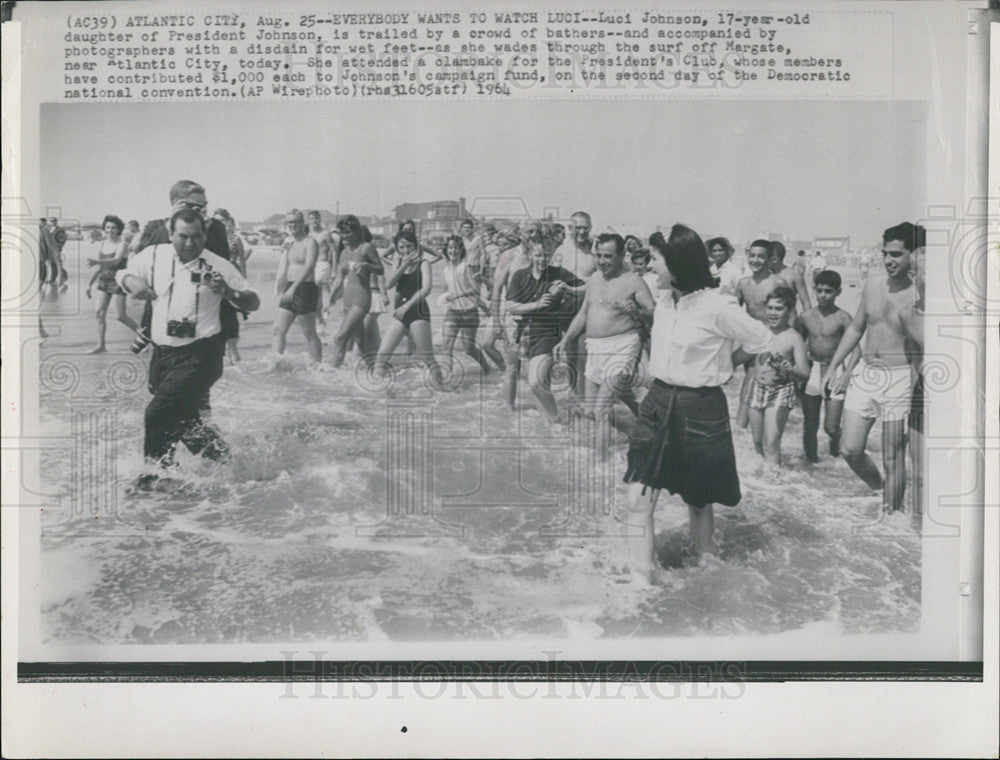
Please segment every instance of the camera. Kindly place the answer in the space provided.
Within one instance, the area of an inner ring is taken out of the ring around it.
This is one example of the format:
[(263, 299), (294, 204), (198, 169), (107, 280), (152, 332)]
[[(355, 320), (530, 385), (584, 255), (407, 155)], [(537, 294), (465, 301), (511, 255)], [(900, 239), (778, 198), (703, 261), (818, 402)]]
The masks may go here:
[(216, 278), (219, 276), (208, 264), (203, 270), (191, 273), (191, 281), (192, 283), (208, 285)]
[(168, 321), (166, 329), (167, 336), (184, 339), (195, 337), (195, 324), (186, 319), (181, 321), (173, 320)]
[(138, 331), (135, 338), (130, 347), (131, 352), (134, 354), (139, 354), (150, 344), (151, 340), (147, 330), (144, 328)]

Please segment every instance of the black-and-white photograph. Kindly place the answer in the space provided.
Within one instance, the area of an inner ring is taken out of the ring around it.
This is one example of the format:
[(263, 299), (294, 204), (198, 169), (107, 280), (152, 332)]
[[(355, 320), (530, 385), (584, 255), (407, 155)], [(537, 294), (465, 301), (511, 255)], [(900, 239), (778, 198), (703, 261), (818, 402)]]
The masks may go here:
[(41, 420), (52, 435), (88, 424), (114, 474), (101, 494), (116, 511), (92, 515), (75, 491), (79, 462), (58, 449), (41, 454), (46, 484), (67, 508), (42, 516), (42, 636), (51, 643), (226, 643), (316, 640), (376, 641), (495, 640), (769, 634), (808, 630), (818, 635), (916, 631), (921, 614), (921, 313), (926, 106), (917, 102), (550, 102), (395, 104), (51, 104), (41, 111), (42, 193), (73, 225), (46, 219), (40, 374)]
[(987, 185), (989, 27), (997, 11), (985, 2), (764, 2), (753, 8), (623, 5), (428, 6), (137, 1), (23, 3), (4, 10), (3, 233), (3, 663), (5, 756), (544, 755), (981, 755), (996, 704), (997, 517), (996, 318), (996, 183)]

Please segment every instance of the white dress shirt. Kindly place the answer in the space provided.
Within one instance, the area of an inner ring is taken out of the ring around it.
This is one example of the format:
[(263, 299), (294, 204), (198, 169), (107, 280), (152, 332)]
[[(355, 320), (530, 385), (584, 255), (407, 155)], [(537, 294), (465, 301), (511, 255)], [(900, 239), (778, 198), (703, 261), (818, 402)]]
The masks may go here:
[(470, 269), (468, 260), (461, 260), (456, 266), (449, 263), (445, 264), (444, 273), (448, 294), (459, 297), (452, 300), (447, 304), (449, 309), (458, 310), (468, 310), (476, 307), (478, 302), (476, 298), (479, 292), (479, 286)]
[[(222, 297), (211, 290), (204, 281), (204, 273), (211, 271), (213, 275), (220, 275), (231, 290), (238, 291), (249, 290), (249, 283), (230, 262), (205, 249), (197, 259), (185, 264), (180, 260), (172, 244), (161, 244), (146, 248), (131, 258), (126, 268), (116, 273), (117, 283), (129, 292), (123, 281), (128, 274), (137, 277), (154, 290), (157, 296), (153, 303), (151, 337), (154, 344), (177, 347), (189, 344), (196, 340), (213, 336), (222, 329), (219, 314)], [(195, 336), (191, 338), (181, 338), (167, 335), (167, 322), (185, 320), (196, 323)], [(192, 274), (201, 274), (201, 283), (194, 282)]]
[(730, 257), (722, 266), (717, 268), (713, 264), (712, 269), (712, 275), (718, 277), (720, 281), (719, 292), (723, 294), (735, 295), (738, 284), (743, 275), (742, 267), (737, 264)]
[(732, 353), (738, 345), (749, 353), (759, 353), (772, 349), (774, 336), (767, 327), (747, 314), (738, 304), (735, 297), (722, 294), (716, 289), (705, 289), (682, 296), (675, 302), (673, 293), (667, 292), (661, 297), (655, 309), (651, 335), (650, 375), (671, 385), (694, 387), (721, 387), (733, 374)]

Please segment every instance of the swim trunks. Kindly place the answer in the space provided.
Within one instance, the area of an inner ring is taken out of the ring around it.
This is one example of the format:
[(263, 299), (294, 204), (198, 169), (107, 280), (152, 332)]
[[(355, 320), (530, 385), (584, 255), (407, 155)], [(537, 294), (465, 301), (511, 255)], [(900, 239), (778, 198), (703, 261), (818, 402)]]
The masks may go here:
[(319, 297), (319, 288), (316, 283), (307, 281), (300, 284), (296, 290), (289, 305), (280, 307), (299, 315), (306, 315), (316, 311)]
[[(843, 401), (846, 394), (846, 389), (838, 393), (833, 393), (829, 391), (825, 391), (822, 386), (822, 378), (826, 371), (829, 365), (818, 361), (812, 361), (810, 375), (804, 390), (805, 395), (825, 397), (831, 400), (838, 401)], [(831, 385), (833, 384), (843, 376), (844, 372), (842, 365), (835, 373)]]
[(332, 264), (328, 261), (318, 261), (315, 267), (314, 274), (316, 282), (321, 284), (327, 282), (330, 278), (332, 274)]
[(866, 419), (880, 419), (886, 422), (905, 420), (909, 414), (913, 381), (911, 368), (907, 365), (897, 366), (889, 366), (879, 361), (862, 358), (853, 372), (844, 403), (844, 409), (849, 410)]
[(445, 326), (452, 326), (459, 329), (467, 328), (478, 329), (480, 320), (479, 315), (479, 310), (476, 306), (468, 309), (448, 309), (445, 314), (444, 321)]
[(585, 341), (587, 358), (585, 372), (587, 379), (598, 385), (620, 382), (618, 378), (623, 374), (630, 376), (634, 374), (637, 367), (637, 362), (641, 346), (641, 339), (638, 333), (634, 331), (617, 335), (597, 338), (587, 337)]
[(747, 390), (747, 406), (753, 409), (762, 410), (771, 407), (785, 407), (790, 409), (795, 406), (796, 398), (796, 385), (793, 381), (773, 386), (764, 385), (758, 382), (756, 378), (751, 376)]

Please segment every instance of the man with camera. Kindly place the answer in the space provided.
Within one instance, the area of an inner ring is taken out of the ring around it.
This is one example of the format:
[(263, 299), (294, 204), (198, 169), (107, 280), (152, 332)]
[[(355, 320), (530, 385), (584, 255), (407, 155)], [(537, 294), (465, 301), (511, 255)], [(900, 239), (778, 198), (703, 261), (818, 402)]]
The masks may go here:
[(220, 308), (224, 300), (245, 311), (254, 311), (260, 306), (259, 298), (236, 268), (227, 260), (206, 250), (206, 222), (200, 211), (185, 208), (175, 212), (169, 221), (170, 245), (158, 244), (146, 248), (131, 259), (126, 268), (116, 275), (119, 286), (137, 298), (152, 301), (151, 340), (155, 347), (149, 368), (149, 385), (153, 397), (146, 409), (144, 453), (147, 460), (171, 461), (175, 444), (181, 441), (194, 453), (216, 459), (228, 457), (228, 448), (217, 432), (201, 420), (202, 400), (223, 373), (223, 353)]

